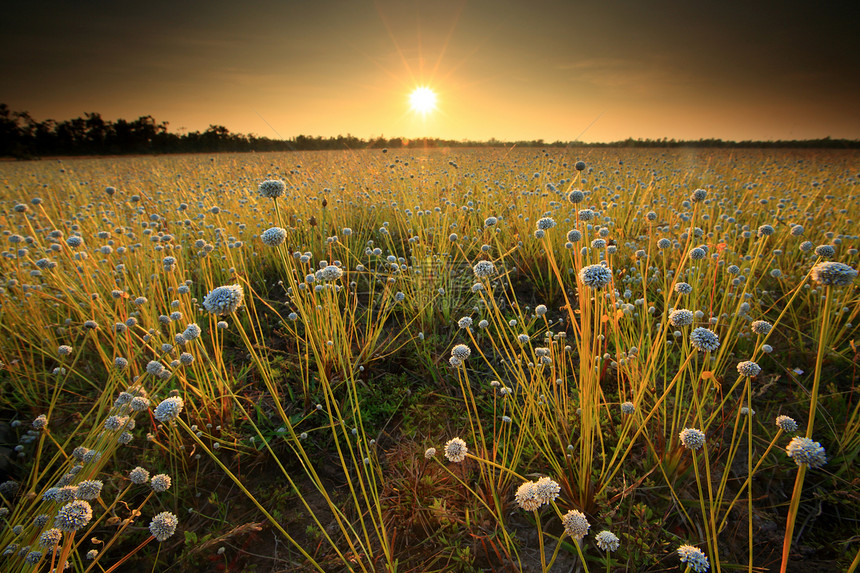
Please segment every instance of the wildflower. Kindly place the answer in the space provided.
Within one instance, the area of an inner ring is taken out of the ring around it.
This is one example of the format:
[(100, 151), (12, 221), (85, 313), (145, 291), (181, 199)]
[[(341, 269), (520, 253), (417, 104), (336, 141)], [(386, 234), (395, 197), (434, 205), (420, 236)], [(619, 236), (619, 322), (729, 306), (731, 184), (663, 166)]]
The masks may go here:
[(43, 555), (41, 551), (31, 551), (25, 555), (25, 561), (29, 564), (37, 564), (41, 560)]
[(154, 417), (161, 422), (169, 422), (175, 420), (181, 412), (184, 406), (184, 402), (183, 399), (177, 396), (173, 396), (162, 401), (156, 408), (154, 413)]
[(613, 552), (617, 550), (620, 542), (619, 538), (608, 530), (603, 530), (595, 536), (595, 539), (599, 549), (606, 552)]
[(754, 333), (761, 335), (765, 335), (769, 333), (772, 328), (772, 326), (768, 321), (759, 320), (755, 321), (751, 324), (751, 328)]
[(89, 560), (94, 560), (98, 555), (98, 551), (94, 549), (90, 549), (86, 554), (86, 558)]
[(582, 233), (576, 229), (572, 229), (567, 234), (567, 240), (572, 243), (576, 243), (580, 241), (582, 237)]
[(48, 422), (47, 418), (43, 413), (34, 419), (32, 423), (32, 427), (37, 430), (44, 428)]
[(540, 477), (534, 484), (534, 494), (541, 504), (549, 504), (557, 498), (560, 492), (560, 485), (549, 477)]
[(543, 316), (547, 313), (547, 309), (548, 310), (546, 306), (541, 304), (542, 305), (538, 305), (535, 309), (535, 314), (538, 316)]
[(545, 231), (552, 228), (556, 226), (556, 222), (550, 217), (545, 217), (538, 220), (537, 225), (538, 230), (542, 230)]
[(674, 289), (676, 293), (684, 295), (690, 294), (693, 291), (692, 286), (685, 282), (679, 282), (675, 284)]
[(758, 227), (757, 233), (759, 237), (764, 237), (773, 235), (775, 231), (771, 225), (765, 224)]
[(601, 264), (595, 264), (584, 267), (580, 270), (579, 277), (582, 282), (587, 286), (598, 290), (602, 289), (612, 281), (612, 274), (610, 270)]
[(496, 217), (487, 217), (484, 222), (484, 226), (487, 227), (492, 226), (497, 224), (498, 220)]
[(86, 480), (78, 483), (77, 498), (84, 500), (94, 500), (100, 496), (103, 486), (103, 482), (99, 480)]
[(750, 361), (742, 361), (737, 366), (737, 370), (742, 376), (753, 377), (757, 376), (761, 372), (761, 368), (756, 362)]
[(449, 461), (457, 463), (462, 462), (465, 458), (468, 451), (466, 443), (458, 437), (456, 437), (445, 443), (444, 454)]
[(84, 500), (76, 500), (64, 505), (58, 512), (54, 524), (56, 528), (62, 531), (71, 532), (75, 531), (87, 525), (90, 521), (92, 517), (92, 509), (89, 503)]
[(41, 535), (39, 539), (39, 545), (43, 547), (52, 548), (59, 544), (62, 538), (62, 531), (56, 528), (51, 528), (51, 529), (44, 531)]
[(703, 573), (710, 569), (708, 559), (700, 549), (689, 545), (682, 545), (677, 551), (677, 552), (682, 563), (686, 563), (689, 568), (696, 573)]
[(224, 315), (236, 312), (242, 303), (244, 294), (243, 287), (237, 284), (231, 285), (219, 286), (206, 295), (203, 301), (203, 306), (209, 313), (217, 315)]
[(812, 280), (821, 285), (830, 286), (844, 286), (850, 284), (857, 276), (858, 272), (854, 269), (842, 263), (834, 262), (823, 262), (817, 264), (812, 268), (811, 273)]
[(691, 332), (689, 339), (692, 346), (698, 350), (706, 352), (711, 352), (717, 350), (720, 344), (718, 336), (710, 330), (703, 327), (698, 327)]
[(471, 327), (473, 322), (471, 318), (469, 317), (463, 317), (459, 319), (458, 323), (458, 327), (461, 329), (467, 329)]
[(820, 245), (815, 248), (815, 254), (820, 257), (826, 258), (830, 258), (835, 256), (835, 247), (828, 245)]
[(679, 435), (681, 442), (687, 449), (696, 450), (700, 449), (705, 442), (705, 434), (699, 430), (694, 428), (685, 428)]
[(483, 260), (475, 264), (473, 268), (473, 272), (476, 278), (487, 278), (495, 274), (496, 270), (494, 265), (491, 261)]
[(775, 422), (780, 429), (786, 432), (793, 432), (797, 430), (797, 425), (796, 421), (792, 418), (788, 416), (782, 415), (778, 415)]
[(584, 538), (587, 534), (590, 526), (585, 515), (581, 512), (577, 510), (571, 510), (562, 517), (562, 521), (565, 532), (573, 538), (578, 540)]
[(527, 481), (519, 486), (515, 494), (515, 500), (519, 507), (527, 511), (536, 511), (543, 503), (537, 498), (535, 488), (535, 482)]
[(661, 250), (665, 250), (671, 247), (672, 245), (672, 241), (667, 238), (660, 238), (657, 243), (657, 247)]
[(804, 229), (803, 226), (799, 225), (793, 225), (790, 230), (790, 234), (794, 236), (800, 236), (804, 233)]
[(188, 341), (193, 340), (197, 338), (201, 335), (201, 329), (196, 323), (188, 324), (186, 328), (182, 334), (182, 338)]
[(689, 199), (693, 202), (699, 202), (703, 201), (706, 197), (707, 191), (704, 189), (699, 188), (694, 191)]
[(621, 404), (621, 410), (623, 414), (625, 414), (629, 415), (634, 413), (635, 411), (635, 405), (631, 402), (627, 401)]
[(470, 357), (471, 353), (470, 348), (466, 345), (462, 344), (458, 344), (453, 348), (451, 352), (452, 356), (457, 358), (462, 361)]
[(755, 415), (755, 410), (750, 408), (746, 406), (742, 407), (741, 406), (740, 413), (743, 416), (748, 416)]
[(160, 362), (156, 361), (149, 361), (146, 367), (146, 372), (153, 376), (158, 376), (163, 372), (165, 368)]
[(692, 324), (694, 317), (692, 311), (685, 309), (678, 309), (671, 312), (668, 318), (671, 325), (675, 327), (682, 327)]
[(150, 532), (157, 541), (162, 542), (171, 537), (175, 532), (178, 522), (178, 518), (171, 512), (165, 511), (156, 515), (150, 523), (149, 528)]
[(153, 491), (157, 493), (161, 493), (165, 491), (170, 488), (171, 484), (171, 479), (168, 475), (164, 474), (159, 474), (152, 477), (150, 481), (150, 485)]
[(430, 447), (425, 450), (424, 457), (427, 459), (432, 459), (436, 454), (437, 453), (435, 448), (434, 447)]
[(67, 345), (62, 345), (58, 347), (58, 355), (61, 356), (66, 356), (70, 355), (73, 351), (72, 347)]
[(799, 247), (799, 249), (803, 252), (809, 252), (813, 250), (814, 246), (814, 244), (810, 241), (804, 241)]
[(280, 227), (272, 227), (263, 232), (260, 236), (261, 241), (266, 245), (272, 247), (276, 247), (282, 244), (286, 238), (286, 230)]
[(285, 194), (286, 186), (282, 180), (267, 180), (259, 184), (258, 191), (261, 196), (265, 198), (271, 198), (275, 199)]
[(700, 247), (696, 247), (691, 250), (689, 254), (690, 259), (694, 261), (704, 259), (707, 254), (705, 250)]
[(786, 449), (787, 455), (793, 459), (798, 466), (806, 464), (811, 468), (816, 468), (820, 467), (826, 463), (825, 449), (818, 443), (806, 437), (793, 437)]
[(568, 199), (570, 203), (577, 204), (583, 201), (585, 196), (581, 190), (576, 189), (571, 191), (568, 195)]

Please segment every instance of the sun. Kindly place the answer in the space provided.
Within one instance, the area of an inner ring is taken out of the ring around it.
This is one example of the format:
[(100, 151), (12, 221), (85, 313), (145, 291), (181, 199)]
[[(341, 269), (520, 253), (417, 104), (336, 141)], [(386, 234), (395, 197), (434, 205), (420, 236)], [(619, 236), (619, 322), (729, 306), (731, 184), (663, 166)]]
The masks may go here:
[(437, 100), (436, 92), (427, 87), (421, 86), (423, 87), (417, 87), (410, 95), (410, 103), (412, 110), (418, 113), (426, 114), (435, 109)]

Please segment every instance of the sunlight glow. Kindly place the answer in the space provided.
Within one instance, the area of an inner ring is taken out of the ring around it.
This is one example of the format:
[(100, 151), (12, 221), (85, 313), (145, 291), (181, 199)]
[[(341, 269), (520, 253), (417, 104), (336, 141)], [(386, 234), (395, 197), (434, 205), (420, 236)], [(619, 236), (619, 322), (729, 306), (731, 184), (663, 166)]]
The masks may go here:
[(436, 105), (437, 97), (434, 91), (427, 87), (424, 86), (418, 87), (410, 94), (410, 103), (412, 110), (418, 113), (426, 114), (435, 109)]

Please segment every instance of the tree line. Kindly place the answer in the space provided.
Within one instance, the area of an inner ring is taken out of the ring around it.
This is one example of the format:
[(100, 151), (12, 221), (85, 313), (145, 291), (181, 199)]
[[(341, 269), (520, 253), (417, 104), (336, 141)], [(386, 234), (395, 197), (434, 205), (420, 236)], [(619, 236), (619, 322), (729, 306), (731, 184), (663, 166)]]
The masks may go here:
[(169, 131), (167, 122), (159, 122), (149, 115), (132, 120), (118, 119), (114, 121), (106, 120), (98, 113), (87, 113), (82, 117), (61, 121), (51, 119), (37, 121), (27, 112), (12, 111), (6, 104), (0, 103), (0, 156), (24, 159), (45, 156), (142, 154), (310, 150), (334, 150), (378, 148), (507, 147), (607, 147), (640, 148), (721, 147), (756, 148), (831, 148), (860, 149), (860, 140), (832, 139), (765, 141), (727, 141), (719, 139), (703, 139), (692, 141), (669, 139), (632, 139), (603, 143), (587, 143), (576, 141), (561, 141), (547, 142), (542, 139), (508, 142), (492, 139), (485, 141), (469, 141), (432, 138), (405, 139), (379, 137), (364, 139), (348, 134), (329, 137), (299, 135), (290, 139), (275, 139), (248, 134), (232, 133), (224, 126), (212, 125), (204, 131), (195, 131), (181, 134)]

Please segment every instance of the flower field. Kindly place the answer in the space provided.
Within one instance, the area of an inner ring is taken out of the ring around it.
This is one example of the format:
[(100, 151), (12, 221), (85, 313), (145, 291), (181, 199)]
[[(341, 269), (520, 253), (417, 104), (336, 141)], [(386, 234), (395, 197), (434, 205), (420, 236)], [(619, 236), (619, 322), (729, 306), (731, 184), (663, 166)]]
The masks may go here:
[(377, 150), (47, 160), (0, 163), (0, 567), (2, 571), (428, 571), (856, 571), (860, 563), (860, 394), (858, 388), (860, 305), (860, 155), (856, 151), (551, 149)]

